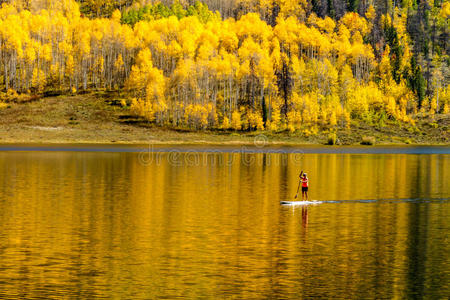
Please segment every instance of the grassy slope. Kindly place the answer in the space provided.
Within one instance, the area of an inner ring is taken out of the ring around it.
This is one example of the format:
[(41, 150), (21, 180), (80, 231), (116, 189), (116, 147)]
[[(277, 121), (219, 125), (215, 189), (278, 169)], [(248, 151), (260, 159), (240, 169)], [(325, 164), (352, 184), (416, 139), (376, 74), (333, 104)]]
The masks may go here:
[[(238, 134), (233, 132), (209, 131), (201, 131), (197, 132), (182, 130), (175, 130), (158, 128), (142, 120), (130, 116), (128, 109), (115, 105), (114, 95), (87, 94), (85, 95), (50, 97), (27, 103), (10, 103), (6, 108), (0, 108), (0, 143), (139, 143), (203, 143), (224, 144), (253, 143), (254, 137), (262, 133), (256, 132)], [(402, 144), (406, 143), (421, 144), (450, 144), (450, 115), (441, 115), (432, 120), (419, 120), (416, 132), (393, 123), (380, 128), (376, 128), (365, 124), (352, 125), (351, 130), (339, 130), (337, 136), (341, 144), (359, 144), (363, 136), (374, 136), (379, 144)], [(281, 133), (265, 133), (269, 142), (280, 144), (325, 144), (328, 137), (326, 133), (308, 137), (297, 134)]]

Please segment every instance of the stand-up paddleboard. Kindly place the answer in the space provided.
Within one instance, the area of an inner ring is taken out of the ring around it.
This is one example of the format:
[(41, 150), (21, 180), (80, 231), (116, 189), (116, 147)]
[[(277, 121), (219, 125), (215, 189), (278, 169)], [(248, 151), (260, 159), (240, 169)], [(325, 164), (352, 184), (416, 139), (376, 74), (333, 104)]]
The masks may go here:
[(321, 201), (311, 200), (309, 201), (280, 201), (280, 204), (283, 205), (311, 205), (324, 203)]

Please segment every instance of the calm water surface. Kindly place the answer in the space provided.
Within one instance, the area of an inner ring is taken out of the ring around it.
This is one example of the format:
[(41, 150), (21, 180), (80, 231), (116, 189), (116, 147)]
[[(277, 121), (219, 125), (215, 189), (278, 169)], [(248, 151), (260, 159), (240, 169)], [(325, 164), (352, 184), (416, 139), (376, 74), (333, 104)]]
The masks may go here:
[[(450, 295), (450, 152), (448, 148), (438, 154), (290, 153), (173, 153), (38, 151), (0, 151), (0, 298), (95, 298), (99, 297), (131, 299), (174, 298), (309, 298), (313, 296), (327, 298), (422, 298), (445, 299)], [(299, 169), (308, 171), (311, 198), (326, 203), (302, 207), (280, 206), (279, 201), (294, 199)]]

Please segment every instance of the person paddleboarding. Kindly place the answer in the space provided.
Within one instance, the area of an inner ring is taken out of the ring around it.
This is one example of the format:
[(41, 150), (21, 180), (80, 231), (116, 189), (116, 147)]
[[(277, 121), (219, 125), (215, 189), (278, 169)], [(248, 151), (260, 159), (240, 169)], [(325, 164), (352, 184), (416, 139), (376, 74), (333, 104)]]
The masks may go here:
[(303, 173), (303, 177), (301, 177), (302, 187), (302, 199), (303, 201), (307, 201), (308, 199), (308, 193), (309, 181), (307, 175), (307, 173)]
[(299, 198), (298, 197), (298, 193), (300, 185), (301, 185), (302, 189), (302, 199), (303, 201), (307, 201), (308, 199), (308, 193), (309, 181), (307, 175), (307, 174), (302, 171), (301, 172), (299, 176), (300, 178), (299, 186), (297, 190), (297, 194), (295, 195), (295, 199)]

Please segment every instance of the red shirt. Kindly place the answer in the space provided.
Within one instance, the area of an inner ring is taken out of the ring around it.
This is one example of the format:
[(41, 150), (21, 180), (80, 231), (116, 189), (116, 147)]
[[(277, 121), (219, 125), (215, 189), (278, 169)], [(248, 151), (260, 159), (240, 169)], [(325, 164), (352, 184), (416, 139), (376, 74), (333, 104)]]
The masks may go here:
[(301, 179), (302, 183), (302, 187), (308, 187), (308, 178), (303, 178)]

